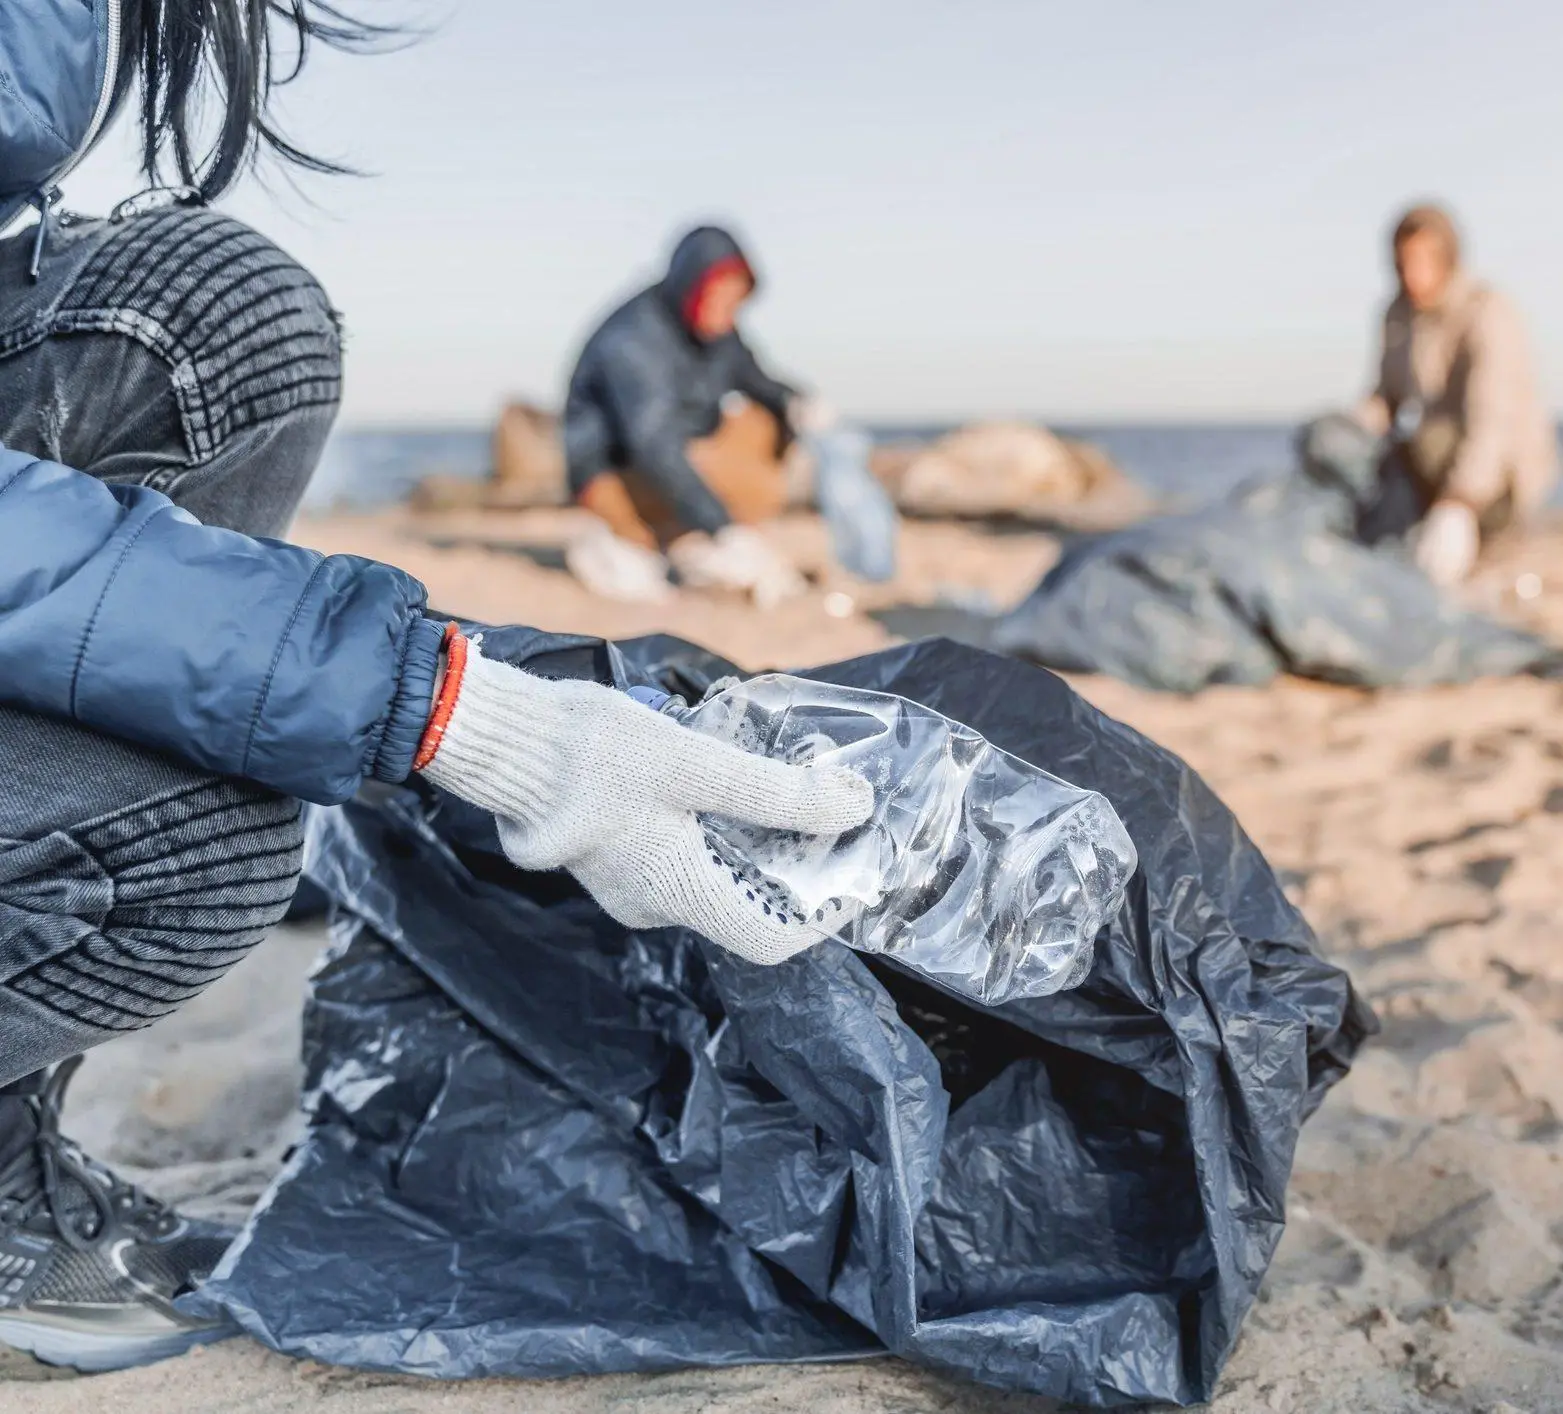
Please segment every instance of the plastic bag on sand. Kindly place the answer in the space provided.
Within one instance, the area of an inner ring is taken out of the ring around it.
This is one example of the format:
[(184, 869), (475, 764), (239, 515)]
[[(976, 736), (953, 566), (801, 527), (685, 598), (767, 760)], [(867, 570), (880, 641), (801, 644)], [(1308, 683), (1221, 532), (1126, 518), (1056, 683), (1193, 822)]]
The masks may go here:
[[(1183, 763), (1092, 708), (1044, 670), (932, 641), (814, 671), (822, 680), (898, 693), (965, 721), (999, 747), (1109, 797), (1132, 834), (1141, 863), (1080, 989), (991, 1009), (963, 1002), (887, 964), (827, 942), (773, 970), (751, 966), (682, 931), (626, 934), (561, 875), (522, 875), (502, 859), (490, 820), (447, 797), (385, 787), (313, 820), (310, 872), (341, 905), (335, 951), (317, 973), (305, 1023), (311, 1129), (208, 1288), (254, 1336), (275, 1348), (328, 1361), (437, 1376), (546, 1375), (896, 1354), (979, 1380), (1097, 1405), (1207, 1398), (1282, 1232), (1284, 1193), (1299, 1126), (1343, 1072), (1374, 1021), (1339, 970), (1315, 954), (1312, 935), (1232, 816)], [(623, 646), (495, 629), (484, 648), (544, 672), (651, 685), (695, 698), (730, 665), (668, 638)]]
[(1528, 673), (1555, 676), (1563, 671), (1563, 654), (1537, 636), (1466, 608), (1434, 587), (1405, 552), (1403, 538), (1421, 512), (1416, 499), (1393, 474), (1380, 477), (1381, 448), (1370, 435), (1338, 416), (1305, 426), (1299, 440), (1299, 469), (1284, 479), (1245, 485), (1221, 502), (1186, 514), (1166, 516), (1072, 544), (1027, 599), (991, 625), (983, 641), (996, 649), (1062, 670), (1106, 673), (1141, 686), (1189, 693), (1217, 683), (1261, 684), (1281, 673), (1358, 686), (1418, 686)]

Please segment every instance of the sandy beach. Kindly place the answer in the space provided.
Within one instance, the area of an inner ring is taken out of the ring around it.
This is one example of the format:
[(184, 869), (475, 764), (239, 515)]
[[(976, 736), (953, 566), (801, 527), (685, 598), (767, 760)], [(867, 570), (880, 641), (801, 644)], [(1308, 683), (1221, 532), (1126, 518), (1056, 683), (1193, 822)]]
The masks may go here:
[[(1375, 695), (1296, 682), (1175, 700), (1091, 678), (1075, 684), (1091, 700), (1183, 755), (1217, 788), (1286, 879), (1332, 957), (1350, 971), (1385, 1027), (1304, 1133), (1291, 1191), (1289, 1232), (1212, 1409), (1223, 1414), (1513, 1414), (1563, 1410), (1563, 953), (1559, 944), (1557, 871), (1563, 866), (1563, 685), (1527, 680)], [(1003, 607), (1019, 598), (1058, 552), (1051, 537), (932, 522), (908, 526), (898, 582), (864, 590), (825, 567), (825, 532), (813, 517), (791, 517), (773, 531), (819, 579), (814, 593), (764, 619), (740, 602), (688, 597), (657, 608), (607, 604), (582, 592), (559, 567), (573, 512), (416, 516), (397, 511), (302, 522), (294, 538), (327, 550), (376, 554), (423, 577), (438, 608), (482, 618), (622, 637), (660, 629), (698, 640), (753, 668), (825, 662), (895, 641), (873, 612), (901, 604)], [(72, 1093), (67, 1127), (100, 1157), (195, 1211), (238, 1218), (259, 1193), (296, 1131), (298, 1016), (305, 979), (323, 934), (287, 928), (185, 1013), (93, 1054)], [(1045, 1403), (952, 1383), (893, 1361), (528, 1384), (495, 1381), (455, 1387), (325, 1369), (234, 1340), (158, 1367), (83, 1380), (14, 1359), (0, 1364), (0, 1412), (148, 1414), (173, 1410), (254, 1412), (597, 1411), (814, 1410), (817, 1414), (1043, 1410)], [(1469, 590), (1473, 600), (1563, 638), (1563, 529), (1552, 529), (1486, 565)], [(1542, 591), (1520, 600), (1515, 583), (1533, 574)]]

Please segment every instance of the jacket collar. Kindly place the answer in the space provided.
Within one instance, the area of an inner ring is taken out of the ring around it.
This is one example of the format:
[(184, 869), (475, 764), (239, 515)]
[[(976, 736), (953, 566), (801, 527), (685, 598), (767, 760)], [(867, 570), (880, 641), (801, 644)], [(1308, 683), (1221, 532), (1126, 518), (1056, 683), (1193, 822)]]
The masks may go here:
[(0, 234), (9, 228), (29, 205), (40, 205), (46, 192), (79, 163), (101, 134), (109, 116), (118, 64), (123, 0), (29, 0), (26, 4), (0, 3)]

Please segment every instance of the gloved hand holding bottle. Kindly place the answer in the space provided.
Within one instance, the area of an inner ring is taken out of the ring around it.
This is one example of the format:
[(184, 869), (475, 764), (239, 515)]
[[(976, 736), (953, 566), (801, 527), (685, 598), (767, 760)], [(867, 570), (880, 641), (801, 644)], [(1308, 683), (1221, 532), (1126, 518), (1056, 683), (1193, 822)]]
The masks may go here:
[(590, 681), (550, 681), (481, 655), (478, 643), (448, 636), (449, 662), (416, 766), (430, 781), (498, 816), (501, 845), (513, 863), (533, 871), (564, 867), (618, 922), (633, 928), (686, 926), (756, 963), (778, 963), (825, 937), (824, 931), (788, 918), (751, 894), (708, 844), (700, 813), (771, 829), (835, 835), (864, 823), (873, 808), (873, 788), (853, 771), (783, 764), (701, 735), (641, 705), (623, 693)]

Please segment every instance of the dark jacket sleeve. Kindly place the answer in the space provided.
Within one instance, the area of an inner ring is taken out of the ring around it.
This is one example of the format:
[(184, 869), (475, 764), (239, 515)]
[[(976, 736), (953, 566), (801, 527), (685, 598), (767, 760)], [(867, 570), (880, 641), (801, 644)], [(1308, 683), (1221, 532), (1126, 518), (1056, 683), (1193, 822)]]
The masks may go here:
[(349, 798), (367, 775), (394, 782), (406, 777), (428, 717), (442, 628), (424, 614), (424, 586), (395, 568), (355, 557), (331, 556), (202, 525), (155, 491), (108, 486), (82, 473), (0, 448), (0, 704), (79, 722), (99, 732), (145, 744), (213, 773), (245, 777), (284, 793), (325, 804)]
[(790, 404), (798, 394), (798, 390), (766, 373), (761, 367), (752, 351), (736, 332), (733, 336), (737, 347), (737, 355), (734, 365), (734, 378), (736, 389), (770, 412), (778, 421), (783, 442), (789, 442), (795, 432), (790, 423)]
[(684, 425), (678, 416), (677, 390), (655, 360), (626, 340), (614, 342), (601, 350), (600, 380), (631, 465), (648, 478), (672, 506), (681, 524), (690, 529), (715, 533), (731, 520), (721, 502), (706, 485), (686, 455)]

